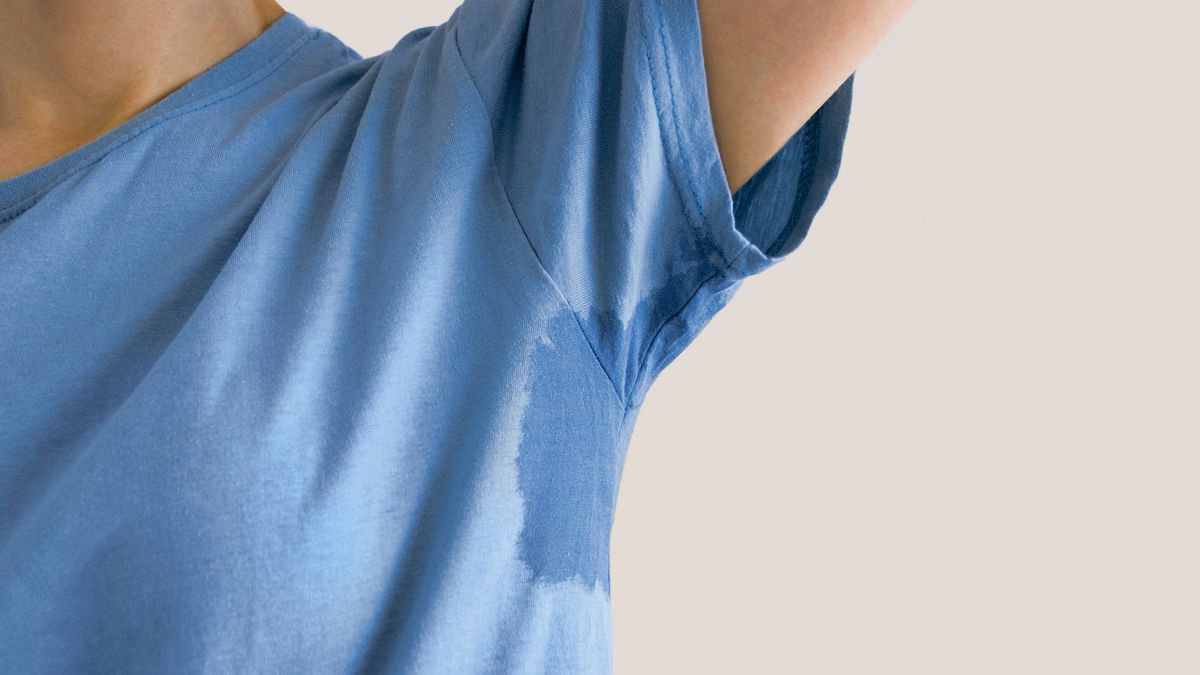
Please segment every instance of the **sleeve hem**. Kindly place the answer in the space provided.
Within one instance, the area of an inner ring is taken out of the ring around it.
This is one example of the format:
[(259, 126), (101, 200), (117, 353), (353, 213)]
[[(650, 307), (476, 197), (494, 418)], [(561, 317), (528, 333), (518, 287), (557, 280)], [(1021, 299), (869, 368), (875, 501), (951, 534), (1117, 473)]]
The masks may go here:
[(853, 74), (806, 123), (814, 139), (804, 160), (812, 163), (811, 179), (797, 201), (797, 209), (777, 245), (769, 248), (769, 253), (745, 236), (736, 225), (733, 199), (719, 154), (707, 91), (697, 0), (641, 0), (642, 20), (654, 98), (663, 131), (665, 150), (672, 169), (672, 178), (680, 194), (689, 223), (712, 264), (734, 278), (748, 277), (780, 261), (801, 244), (815, 215), (824, 202), (837, 175), (849, 119)]

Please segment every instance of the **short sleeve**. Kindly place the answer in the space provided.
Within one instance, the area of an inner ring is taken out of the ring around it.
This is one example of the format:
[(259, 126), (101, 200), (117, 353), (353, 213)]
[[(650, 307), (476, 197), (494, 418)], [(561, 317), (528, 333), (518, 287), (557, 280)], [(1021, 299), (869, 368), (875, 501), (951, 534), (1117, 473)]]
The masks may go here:
[(743, 280), (786, 258), (803, 241), (837, 174), (849, 116), (852, 77), (843, 84), (787, 143), (734, 195), (730, 193), (719, 154), (708, 101), (697, 0), (466, 0), (450, 19), (454, 40), (488, 115), (496, 169), (513, 210), (540, 262), (576, 315), (599, 360), (628, 406), (639, 405), (650, 384), (731, 298)]

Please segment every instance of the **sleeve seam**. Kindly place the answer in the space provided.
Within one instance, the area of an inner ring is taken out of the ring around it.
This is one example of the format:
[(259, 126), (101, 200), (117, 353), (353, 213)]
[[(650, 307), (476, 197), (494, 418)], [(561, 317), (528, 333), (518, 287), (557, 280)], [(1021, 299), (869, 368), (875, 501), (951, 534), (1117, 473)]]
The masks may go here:
[[(608, 369), (601, 359), (595, 346), (584, 328), (579, 314), (566, 297), (558, 283), (548, 271), (518, 214), (496, 165), (494, 141), (490, 150), (492, 173), (503, 195), (507, 206), (520, 230), (540, 269), (563, 303), (571, 313), (582, 338), (589, 348), (599, 369), (604, 375), (613, 393), (622, 409), (627, 409), (626, 397), (622, 395)], [(450, 33), (456, 55), (483, 110), (490, 138), (494, 133), (488, 113), (486, 103), (462, 52), (458, 36), (458, 28), (456, 23)]]

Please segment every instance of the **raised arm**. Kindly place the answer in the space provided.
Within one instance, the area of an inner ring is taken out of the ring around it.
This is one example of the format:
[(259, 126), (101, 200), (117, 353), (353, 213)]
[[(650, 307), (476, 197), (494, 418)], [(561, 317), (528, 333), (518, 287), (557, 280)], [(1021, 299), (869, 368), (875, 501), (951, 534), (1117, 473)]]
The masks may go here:
[(731, 193), (736, 191), (764, 165), (844, 81), (916, 0), (698, 0), (708, 91), (715, 135)]

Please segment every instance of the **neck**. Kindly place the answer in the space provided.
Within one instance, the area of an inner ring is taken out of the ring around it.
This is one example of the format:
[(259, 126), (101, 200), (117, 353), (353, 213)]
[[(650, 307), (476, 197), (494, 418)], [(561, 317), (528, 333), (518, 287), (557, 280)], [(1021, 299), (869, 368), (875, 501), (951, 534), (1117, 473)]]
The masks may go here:
[(32, 167), (91, 140), (142, 111), (250, 41), (284, 13), (274, 0), (0, 0), (0, 178)]

